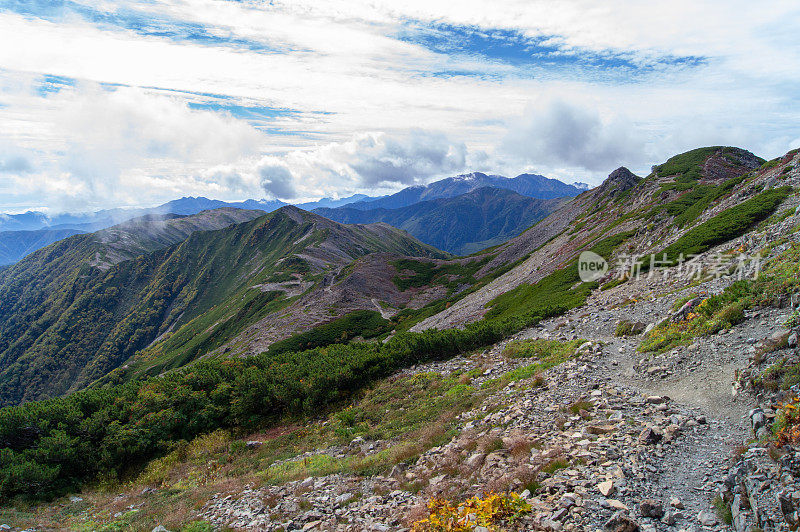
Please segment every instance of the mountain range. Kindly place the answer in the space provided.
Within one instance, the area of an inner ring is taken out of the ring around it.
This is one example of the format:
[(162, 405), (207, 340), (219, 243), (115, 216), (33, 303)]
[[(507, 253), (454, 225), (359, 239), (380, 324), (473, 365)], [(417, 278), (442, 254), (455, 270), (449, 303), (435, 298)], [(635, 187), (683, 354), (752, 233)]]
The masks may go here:
[[(348, 225), (287, 205), (265, 215), (261, 210), (224, 207), (193, 214), (149, 214), (96, 232), (71, 236), (37, 251), (0, 272), (0, 401), (9, 404), (56, 396), (79, 389), (114, 372), (121, 378), (155, 374), (213, 353), (256, 354), (289, 337), (357, 311), (375, 311), (385, 318), (393, 316), (403, 328), (451, 327), (464, 316), (457, 313), (484, 291), (468, 294), (488, 282), (499, 294), (510, 290), (534, 273), (524, 261), (532, 252), (560, 234), (559, 253), (535, 262), (537, 275), (549, 268), (540, 261), (561, 260), (560, 255), (604, 234), (604, 220), (624, 217), (643, 197), (630, 195), (644, 181), (624, 168), (614, 171), (600, 187), (571, 199), (533, 199), (505, 189), (483, 187), (455, 197), (428, 200), (398, 209), (361, 210), (347, 207), (322, 211), (345, 221)], [(704, 207), (728, 192), (721, 180), (738, 178), (760, 161), (739, 151), (702, 152), (704, 166), (699, 174), (693, 169), (672, 183), (661, 181), (659, 191), (679, 197), (673, 203), (662, 200), (669, 215), (681, 220), (686, 188), (704, 192), (705, 196), (692, 199)], [(469, 257), (455, 258), (413, 237), (409, 232), (423, 233), (427, 239), (462, 252), (517, 234), (508, 240)], [(435, 184), (436, 194), (457, 193), (474, 179), (447, 179)], [(469, 321), (486, 314), (486, 299), (471, 308)], [(194, 199), (171, 204), (176, 211), (199, 203)], [(663, 172), (684, 169), (671, 160), (660, 167)], [(573, 220), (581, 220), (571, 237), (563, 232)], [(539, 176), (524, 176), (517, 183), (540, 182)], [(514, 267), (514, 279), (504, 273)]]
[[(420, 240), (437, 248), (458, 255), (467, 255), (501, 243), (520, 233), (559, 208), (568, 198), (540, 199), (524, 196), (503, 188), (482, 187), (460, 195), (420, 201), (404, 207), (394, 208), (376, 208), (367, 210), (359, 208), (359, 203), (333, 209), (314, 209), (315, 213), (341, 223), (365, 223), (384, 222), (404, 230)], [(374, 200), (370, 205), (383, 202)]]
[(136, 353), (160, 338), (165, 351), (178, 353), (168, 365), (180, 365), (225, 342), (259, 318), (283, 308), (313, 286), (332, 282), (336, 270), (367, 254), (381, 252), (442, 258), (446, 255), (385, 224), (344, 226), (288, 205), (266, 215), (260, 211), (226, 208), (207, 211), (192, 216), (170, 215), (143, 217), (91, 234), (73, 236), (34, 253), (0, 273), (0, 402), (9, 403), (59, 395), (84, 386), (114, 370)]
[[(121, 208), (104, 210), (85, 214), (66, 213), (49, 216), (41, 212), (28, 212), (21, 214), (0, 214), (0, 265), (12, 264), (31, 252), (68, 235), (95, 231), (112, 226), (136, 217), (169, 214), (193, 215), (202, 211), (226, 207), (271, 212), (287, 204), (279, 200), (247, 200), (239, 202), (228, 202), (200, 197), (185, 197), (151, 208)], [(515, 191), (524, 196), (539, 198), (571, 197), (581, 192), (582, 188), (532, 174), (524, 174), (511, 179), (477, 173), (448, 178), (423, 186), (410, 187), (390, 196), (374, 197), (358, 194), (338, 199), (326, 198), (313, 202), (299, 203), (297, 207), (306, 210), (347, 206), (364, 210), (379, 208), (397, 208), (436, 198), (450, 198), (487, 186)], [(486, 240), (503, 238), (496, 234), (489, 236)], [(13, 233), (27, 230), (26, 235)], [(503, 236), (511, 234), (507, 230)], [(478, 249), (480, 245), (470, 248)]]
[(369, 210), (382, 208), (391, 209), (409, 206), (422, 201), (444, 198), (450, 198), (465, 194), (480, 188), (490, 187), (510, 190), (524, 196), (540, 199), (551, 199), (576, 196), (588, 188), (569, 185), (555, 179), (551, 179), (535, 174), (522, 174), (512, 178), (476, 172), (448, 178), (425, 185), (408, 187), (394, 194), (380, 198), (359, 201), (349, 204), (350, 209)]

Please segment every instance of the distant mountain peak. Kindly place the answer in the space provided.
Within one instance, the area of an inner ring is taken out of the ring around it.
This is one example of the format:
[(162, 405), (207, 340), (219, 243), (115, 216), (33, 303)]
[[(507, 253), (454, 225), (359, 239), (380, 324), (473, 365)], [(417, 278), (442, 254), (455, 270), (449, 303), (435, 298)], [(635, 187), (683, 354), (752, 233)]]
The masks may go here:
[(458, 180), (467, 181), (472, 181), (488, 177), (487, 174), (480, 172), (473, 172), (465, 174), (461, 174), (450, 179)]

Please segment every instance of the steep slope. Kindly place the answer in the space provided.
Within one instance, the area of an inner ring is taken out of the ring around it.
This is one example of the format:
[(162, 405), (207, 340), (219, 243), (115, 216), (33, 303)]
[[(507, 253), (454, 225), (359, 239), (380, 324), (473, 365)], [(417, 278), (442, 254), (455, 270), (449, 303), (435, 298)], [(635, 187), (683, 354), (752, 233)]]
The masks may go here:
[(673, 157), (663, 164), (654, 167), (654, 171), (645, 179), (640, 179), (625, 168), (616, 169), (602, 185), (580, 195), (537, 225), (494, 250), (498, 254), (486, 267), (497, 268), (497, 262), (523, 261), (518, 266), (486, 286), (455, 303), (442, 312), (416, 325), (413, 330), (459, 327), (480, 319), (487, 314), (499, 295), (517, 289), (523, 291), (573, 261), (578, 254), (600, 238), (628, 231), (637, 232), (631, 248), (642, 255), (663, 250), (687, 231), (720, 210), (755, 196), (759, 187), (773, 188), (779, 184), (766, 167), (758, 171), (764, 161), (745, 150), (728, 147), (709, 147), (693, 150)]
[(549, 215), (564, 203), (564, 199), (541, 200), (523, 196), (509, 190), (484, 187), (456, 197), (424, 201), (403, 208), (362, 210), (346, 207), (334, 209), (315, 209), (315, 213), (342, 223), (365, 223), (384, 222), (404, 230), (424, 242), (451, 253), (462, 255), (470, 254), (503, 242), (517, 235), (538, 221)]
[[(33, 375), (41, 367), (29, 357), (37, 358), (28, 351), (47, 334), (55, 334), (59, 339), (47, 348), (52, 364), (61, 365), (55, 346), (91, 340), (65, 337), (70, 308), (78, 301), (86, 301), (94, 288), (93, 283), (114, 264), (182, 241), (194, 231), (217, 229), (256, 218), (261, 212), (236, 209), (222, 209), (188, 217), (173, 215), (166, 217), (147, 217), (95, 233), (72, 236), (37, 251), (16, 264), (0, 271), (0, 376), (0, 390), (26, 385), (11, 377), (27, 363), (33, 363), (24, 370)], [(38, 378), (42, 389), (48, 389), (48, 371)], [(107, 296), (113, 298), (118, 296), (118, 290), (110, 290)], [(16, 395), (3, 396), (3, 400), (17, 400)], [(63, 327), (56, 334), (51, 327)]]
[[(238, 210), (210, 211), (196, 217), (138, 221), (94, 234), (73, 237), (37, 252), (0, 275), (0, 397), (5, 404), (56, 395), (82, 387), (110, 371), (172, 329), (180, 338), (181, 328), (201, 316), (207, 320), (198, 330), (198, 322), (191, 323), (188, 332), (193, 342), (219, 320), (234, 319), (223, 332), (217, 330), (205, 348), (229, 339), (252, 321), (279, 309), (333, 271), (368, 253), (380, 252), (441, 257), (441, 253), (384, 224), (346, 227), (292, 207), (285, 207), (274, 213), (252, 220), (255, 212)], [(179, 350), (179, 365), (205, 352)], [(221, 222), (230, 227), (213, 231), (196, 231), (201, 226)], [(250, 222), (229, 226), (237, 217), (251, 218)], [(162, 245), (177, 239), (181, 242), (165, 249)]]
[(68, 237), (83, 233), (84, 231), (73, 229), (42, 229), (31, 231), (6, 231), (0, 232), (0, 265), (7, 265), (15, 263), (27, 255), (41, 248)]
[(420, 202), (440, 198), (450, 198), (464, 194), (480, 188), (487, 187), (499, 188), (513, 191), (521, 195), (539, 199), (551, 199), (576, 196), (584, 190), (537, 174), (522, 174), (514, 178), (508, 178), (501, 176), (484, 174), (479, 172), (474, 173), (448, 178), (425, 185), (409, 187), (389, 196), (369, 201), (362, 201), (350, 204), (350, 208), (362, 210), (368, 210), (381, 208), (390, 209), (405, 207)]

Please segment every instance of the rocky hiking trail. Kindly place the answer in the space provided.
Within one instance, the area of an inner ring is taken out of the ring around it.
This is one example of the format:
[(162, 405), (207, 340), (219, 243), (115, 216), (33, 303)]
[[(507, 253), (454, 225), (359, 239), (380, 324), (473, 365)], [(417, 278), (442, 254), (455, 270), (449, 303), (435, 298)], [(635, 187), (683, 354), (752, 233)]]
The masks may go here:
[[(721, 479), (720, 472), (726, 471), (736, 450), (753, 437), (749, 413), (758, 404), (748, 393), (737, 393), (734, 387), (738, 370), (747, 366), (751, 355), (749, 346), (770, 337), (776, 330), (775, 325), (785, 322), (789, 314), (783, 311), (760, 312), (726, 334), (698, 338), (691, 346), (676, 349), (677, 354), (651, 357), (637, 352), (638, 340), (614, 337), (614, 326), (621, 320), (655, 322), (670, 315), (670, 305), (688, 290), (669, 296), (587, 315), (586, 308), (573, 311), (566, 319), (567, 327), (563, 318), (544, 325), (547, 338), (557, 334), (603, 343), (608, 356), (602, 360), (592, 376), (598, 381), (607, 380), (622, 383), (640, 395), (652, 397), (668, 397), (670, 404), (677, 408), (697, 412), (707, 420), (709, 430), (684, 436), (665, 456), (652, 480), (666, 502), (675, 497), (682, 501), (687, 514), (695, 516), (707, 510)], [(693, 287), (690, 291), (721, 291), (720, 281), (714, 281), (705, 286)], [(587, 305), (604, 309), (610, 303), (601, 299), (602, 295)], [(525, 333), (526, 338), (542, 337), (541, 330), (534, 329)], [(639, 294), (643, 287), (631, 286), (631, 292)]]
[[(615, 328), (620, 319), (652, 323), (670, 315), (673, 303), (689, 291), (720, 292), (729, 281), (718, 279), (684, 290), (645, 280), (627, 283), (621, 289), (595, 293), (585, 306), (521, 332), (483, 352), (411, 368), (400, 374), (405, 376), (433, 373), (448, 375), (470, 373), (475, 389), (531, 364), (531, 359), (513, 359), (502, 354), (509, 343), (528, 339), (585, 340), (577, 356), (529, 378), (513, 379), (474, 408), (459, 414), (457, 433), (447, 444), (429, 449), (409, 464), (396, 466), (390, 472), (369, 477), (341, 473), (220, 495), (205, 506), (199, 516), (219, 526), (261, 530), (405, 530), (421, 513), (427, 498), (509, 487), (525, 495), (534, 510), (520, 522), (518, 530), (557, 530), (675, 531), (726, 530), (712, 505), (741, 446), (754, 438), (748, 413), (757, 405), (754, 397), (733, 387), (738, 370), (747, 367), (756, 345), (778, 332), (790, 311), (777, 309), (752, 312), (740, 326), (656, 356), (637, 352), (639, 337), (615, 337)], [(356, 440), (349, 446), (318, 449), (288, 461), (375, 454), (390, 447), (392, 442)], [(296, 501), (299, 492), (305, 502), (300, 506)], [(535, 484), (538, 490), (533, 496), (528, 488)], [(271, 506), (263, 501), (280, 501)]]

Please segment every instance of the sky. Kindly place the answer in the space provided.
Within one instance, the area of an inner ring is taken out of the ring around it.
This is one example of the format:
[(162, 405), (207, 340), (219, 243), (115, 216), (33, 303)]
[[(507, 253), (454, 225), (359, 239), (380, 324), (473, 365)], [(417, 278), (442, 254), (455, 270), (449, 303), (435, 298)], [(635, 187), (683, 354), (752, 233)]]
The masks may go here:
[(208, 0), (0, 0), (0, 212), (14, 213), (33, 210), (82, 212), (111, 207), (153, 205), (188, 195), (230, 200), (273, 198), (294, 202), (362, 193), (381, 194), (444, 177), (476, 171), (512, 176), (525, 172), (595, 185), (620, 165), (642, 175), (673, 154), (706, 145), (736, 145), (769, 159), (800, 146), (800, 7), (796, 1), (551, 1), (325, 0), (260, 1)]

